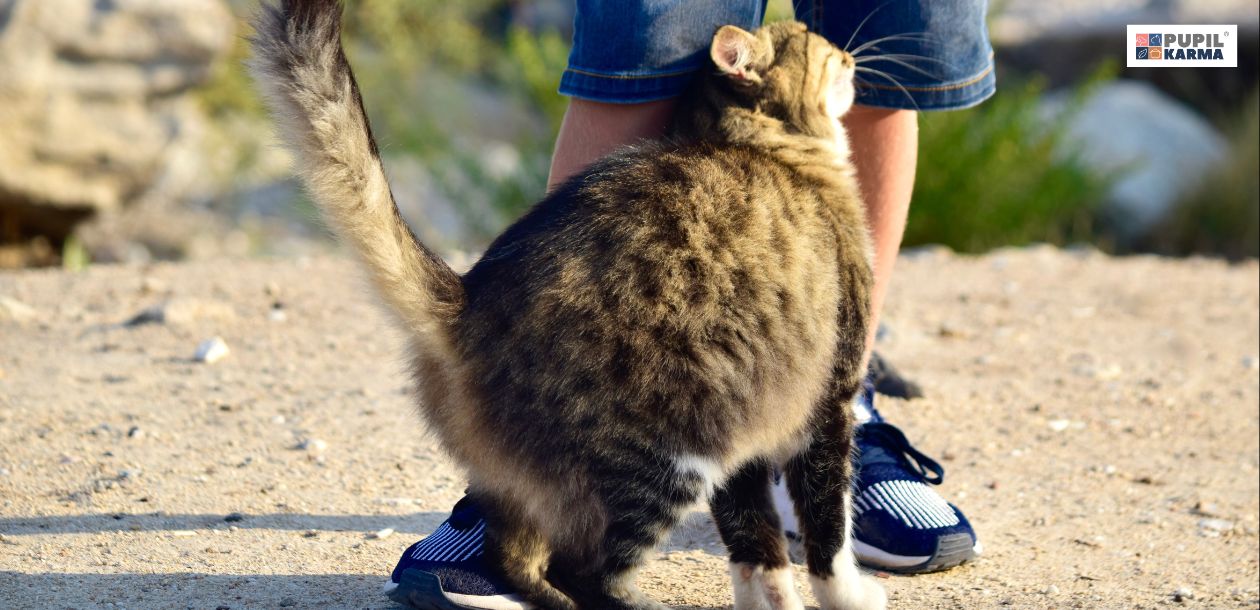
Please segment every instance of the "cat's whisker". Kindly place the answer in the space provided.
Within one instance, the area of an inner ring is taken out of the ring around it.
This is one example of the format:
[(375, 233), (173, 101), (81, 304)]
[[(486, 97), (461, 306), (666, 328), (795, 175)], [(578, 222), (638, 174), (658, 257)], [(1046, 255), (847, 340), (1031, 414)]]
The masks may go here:
[(880, 10), (892, 2), (889, 0), (875, 8), (863, 19), (855, 29), (846, 43), (843, 48), (847, 52), (849, 47), (853, 42), (858, 34), (866, 23)]
[(860, 63), (868, 63), (872, 61), (886, 61), (900, 66), (929, 78), (934, 78), (936, 75), (891, 55), (885, 56), (872, 56), (865, 62), (857, 62)]
[[(913, 97), (907, 89), (896, 79), (887, 73), (882, 71), (867, 67), (858, 66), (854, 71), (869, 73), (883, 78), (889, 81), (895, 86), (904, 94), (914, 107), (916, 111), (919, 109)], [(858, 82), (869, 85), (875, 85), (867, 80), (854, 77)]]
[(855, 63), (859, 64), (886, 59), (909, 60), (913, 60), (931, 62), (950, 67), (950, 63), (934, 57), (910, 54), (881, 54), (879, 55), (865, 55), (855, 59)]
[(849, 52), (850, 54), (855, 56), (868, 49), (880, 43), (896, 41), (910, 41), (926, 43), (931, 43), (935, 42), (935, 37), (925, 33), (907, 33), (903, 34), (896, 34), (875, 39), (865, 42)]

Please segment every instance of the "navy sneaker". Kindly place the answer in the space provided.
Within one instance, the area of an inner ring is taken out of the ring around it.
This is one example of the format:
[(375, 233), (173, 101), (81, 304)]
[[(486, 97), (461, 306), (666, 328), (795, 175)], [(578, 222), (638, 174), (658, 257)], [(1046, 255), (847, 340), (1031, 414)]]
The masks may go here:
[[(976, 557), (982, 549), (971, 526), (960, 510), (946, 501), (930, 487), (942, 481), (944, 472), (939, 464), (914, 448), (899, 429), (883, 420), (873, 405), (873, 386), (868, 383), (862, 395), (855, 399), (854, 409), (862, 423), (856, 429), (857, 467), (852, 498), (853, 550), (858, 560), (868, 568), (907, 574), (932, 572), (951, 568)], [(794, 560), (802, 562), (804, 553), (794, 510), (784, 482), (776, 481), (773, 496)]]
[(944, 469), (935, 461), (913, 447), (902, 431), (885, 421), (874, 407), (872, 390), (869, 385), (856, 401), (855, 410), (870, 417), (855, 430), (858, 465), (852, 497), (854, 553), (862, 564), (875, 569), (906, 574), (931, 572), (952, 568), (976, 557), (982, 550), (972, 526), (959, 509), (942, 498), (930, 485), (938, 485), (943, 481)]
[(511, 587), (497, 574), (497, 569), (485, 563), (485, 522), (475, 502), (467, 495), (455, 505), (449, 518), (427, 537), (415, 543), (404, 552), (383, 590), (396, 603), (419, 610), (526, 610), (534, 607), (513, 592)]

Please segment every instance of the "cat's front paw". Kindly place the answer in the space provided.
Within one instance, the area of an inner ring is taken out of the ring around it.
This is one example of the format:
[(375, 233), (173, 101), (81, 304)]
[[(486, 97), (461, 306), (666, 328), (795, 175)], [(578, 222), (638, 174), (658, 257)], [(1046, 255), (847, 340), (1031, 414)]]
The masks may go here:
[(735, 610), (804, 610), (804, 606), (795, 588), (791, 567), (769, 568), (742, 563), (732, 563), (730, 567), (734, 590)]
[(887, 606), (887, 595), (883, 587), (875, 578), (861, 574), (854, 573), (844, 578), (831, 577), (826, 579), (811, 576), (811, 583), (814, 593), (820, 604), (820, 610), (884, 610)]

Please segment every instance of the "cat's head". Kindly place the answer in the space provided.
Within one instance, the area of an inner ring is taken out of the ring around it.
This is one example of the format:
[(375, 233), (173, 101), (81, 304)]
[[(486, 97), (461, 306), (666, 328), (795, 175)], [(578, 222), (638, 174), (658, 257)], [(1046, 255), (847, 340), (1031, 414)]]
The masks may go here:
[(750, 32), (731, 25), (721, 27), (713, 37), (709, 55), (717, 72), (706, 85), (719, 88), (739, 105), (783, 122), (786, 127), (795, 131), (823, 137), (829, 136), (836, 127), (836, 122), (853, 105), (855, 62), (852, 55), (836, 47), (821, 36), (809, 32), (804, 24), (790, 20), (771, 24)]

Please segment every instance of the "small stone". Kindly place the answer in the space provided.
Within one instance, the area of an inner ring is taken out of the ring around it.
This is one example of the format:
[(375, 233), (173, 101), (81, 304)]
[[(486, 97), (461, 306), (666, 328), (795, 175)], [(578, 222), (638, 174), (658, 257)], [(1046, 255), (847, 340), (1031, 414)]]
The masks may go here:
[(120, 481), (133, 479), (139, 477), (142, 472), (138, 469), (126, 469), (119, 471), (118, 478)]
[(282, 415), (276, 415), (271, 418), (271, 423), (276, 424), (282, 424), (286, 423), (286, 418)]
[(956, 325), (950, 322), (942, 322), (938, 328), (937, 335), (943, 338), (960, 338), (966, 336), (966, 333)]
[(1188, 587), (1180, 587), (1174, 591), (1172, 595), (1174, 601), (1181, 603), (1183, 603), (1188, 600), (1193, 600), (1195, 597), (1194, 591)]
[(172, 537), (179, 538), (186, 538), (193, 537), (197, 536), (197, 532), (193, 530), (174, 530), (170, 533)]
[(315, 538), (319, 536), (318, 531), (314, 530), (305, 530), (302, 535), (306, 538)]
[(372, 533), (367, 536), (371, 539), (384, 539), (392, 536), (396, 531), (392, 528), (385, 528)]
[(36, 317), (36, 310), (33, 308), (15, 299), (5, 296), (0, 296), (0, 321), (6, 321), (22, 322), (30, 320)]
[(230, 351), (225, 341), (221, 338), (216, 336), (199, 344), (194, 355), (196, 361), (208, 364), (212, 364), (222, 359), (228, 355)]
[(1059, 588), (1055, 585), (1051, 584), (1044, 589), (1043, 592), (1046, 595), (1056, 595), (1060, 592)]
[(165, 283), (158, 279), (153, 277), (146, 277), (142, 279), (140, 288), (142, 292), (150, 294), (155, 293), (164, 292), (168, 289)]
[(297, 445), (297, 449), (315, 453), (323, 452), (327, 447), (327, 443), (321, 439), (315, 438), (308, 438), (303, 440)]
[(138, 426), (133, 426), (128, 429), (127, 436), (130, 438), (144, 438), (145, 432)]
[(1220, 517), (1220, 511), (1217, 504), (1211, 502), (1197, 501), (1191, 512), (1197, 515), (1207, 517)]
[(1200, 531), (1200, 535), (1207, 537), (1218, 537), (1224, 533), (1231, 531), (1234, 527), (1234, 523), (1228, 520), (1216, 518), (1207, 518), (1199, 520), (1198, 524)]
[(244, 520), (245, 516), (244, 514), (238, 512), (234, 512), (229, 514), (224, 517), (224, 521), (230, 523), (239, 522)]
[(178, 325), (189, 324), (203, 320), (230, 320), (235, 318), (235, 310), (228, 304), (220, 302), (176, 297), (143, 309), (122, 324), (127, 327), (131, 327), (148, 324), (174, 324)]
[(287, 597), (282, 599), (277, 603), (281, 607), (288, 607), (297, 606), (297, 601), (293, 598)]
[(1056, 419), (1054, 420), (1050, 420), (1047, 425), (1055, 432), (1062, 432), (1068, 429), (1071, 425), (1071, 421), (1066, 419)]
[(287, 319), (287, 314), (283, 308), (274, 305), (268, 312), (268, 320), (275, 322), (285, 322)]

